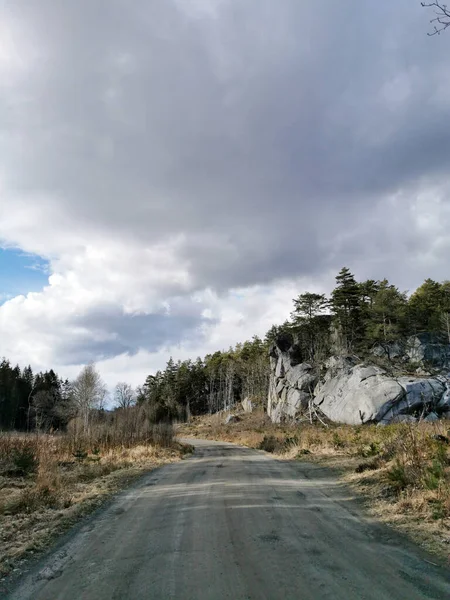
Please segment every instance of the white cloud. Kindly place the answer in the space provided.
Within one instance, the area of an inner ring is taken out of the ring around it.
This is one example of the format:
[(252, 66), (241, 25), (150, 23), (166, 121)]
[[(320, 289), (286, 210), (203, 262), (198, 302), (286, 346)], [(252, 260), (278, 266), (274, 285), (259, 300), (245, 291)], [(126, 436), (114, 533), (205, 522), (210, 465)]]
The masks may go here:
[(429, 40), (425, 12), (404, 0), (393, 6), (385, 0), (370, 7), (353, 3), (252, 0), (134, 2), (126, 6), (119, 0), (56, 4), (43, 0), (38, 3), (10, 3), (4, 10), (0, 34), (0, 157), (0, 242), (48, 259), (50, 278), (42, 292), (9, 299), (0, 308), (2, 354), (21, 362), (71, 375), (86, 361), (97, 360), (111, 385), (116, 377), (138, 383), (148, 372), (163, 365), (171, 354), (179, 359), (211, 352), (263, 332), (289, 316), (292, 298), (305, 289), (330, 291), (336, 271), (346, 263), (360, 277), (389, 277), (403, 289), (410, 289), (426, 277), (447, 278), (450, 142), (447, 64), (450, 36)]

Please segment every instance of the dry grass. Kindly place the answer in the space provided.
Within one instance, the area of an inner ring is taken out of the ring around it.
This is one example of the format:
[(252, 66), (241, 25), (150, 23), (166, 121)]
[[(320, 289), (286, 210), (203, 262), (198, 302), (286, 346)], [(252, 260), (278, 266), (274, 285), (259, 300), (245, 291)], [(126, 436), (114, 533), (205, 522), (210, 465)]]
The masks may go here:
[(184, 435), (228, 441), (272, 452), (282, 460), (304, 460), (318, 462), (333, 469), (364, 497), (371, 512), (382, 520), (401, 529), (427, 549), (449, 559), (450, 543), (450, 444), (445, 442), (450, 436), (450, 422), (444, 421), (435, 423), (401, 424), (379, 427), (372, 425), (356, 426), (332, 425), (325, 427), (319, 424), (273, 425), (262, 412), (248, 415), (239, 415), (239, 421), (224, 426), (224, 415), (215, 415), (196, 420), (188, 427), (184, 428)]
[(2, 550), (0, 557), (0, 575), (4, 575), (19, 565), (21, 561), (46, 547), (55, 535), (66, 529), (80, 517), (99, 505), (110, 495), (125, 486), (138, 476), (162, 464), (178, 460), (189, 449), (173, 441), (171, 427), (156, 426), (147, 431), (144, 439), (124, 443), (100, 436), (98, 431), (91, 431), (89, 436), (73, 435), (0, 434), (0, 542)]

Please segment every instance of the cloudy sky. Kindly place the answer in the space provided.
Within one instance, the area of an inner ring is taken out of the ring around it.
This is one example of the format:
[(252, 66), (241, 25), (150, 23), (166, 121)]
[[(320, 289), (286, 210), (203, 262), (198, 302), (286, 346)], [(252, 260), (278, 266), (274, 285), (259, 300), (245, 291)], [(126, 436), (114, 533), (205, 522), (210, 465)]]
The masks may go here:
[(440, 280), (450, 278), (450, 33), (428, 38), (430, 12), (414, 0), (302, 0), (79, 0), (75, 2), (3, 0), (0, 10), (0, 355), (39, 369), (54, 367), (62, 375), (72, 377), (85, 362), (96, 361), (109, 385), (124, 379), (136, 385), (168, 359), (202, 355), (260, 333), (289, 316), (292, 298), (302, 291), (330, 291), (336, 272), (345, 264), (360, 278), (389, 278), (403, 290), (412, 290), (427, 276)]

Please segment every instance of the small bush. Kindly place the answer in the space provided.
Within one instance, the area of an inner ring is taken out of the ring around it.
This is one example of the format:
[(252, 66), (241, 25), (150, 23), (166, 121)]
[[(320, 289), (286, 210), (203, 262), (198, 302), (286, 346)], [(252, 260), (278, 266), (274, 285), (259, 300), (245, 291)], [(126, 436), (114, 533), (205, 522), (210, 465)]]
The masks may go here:
[(377, 456), (381, 453), (381, 446), (378, 442), (374, 441), (373, 441), (369, 443), (369, 444), (362, 447), (359, 452), (362, 457), (367, 458)]
[(12, 454), (12, 460), (17, 474), (26, 475), (32, 474), (37, 471), (39, 463), (36, 453), (35, 445), (31, 443), (14, 448)]
[(338, 432), (333, 432), (332, 441), (333, 445), (335, 449), (341, 449), (345, 447), (346, 445), (345, 441), (342, 439)]
[(267, 452), (274, 453), (280, 445), (279, 441), (274, 436), (270, 435), (268, 436), (264, 436), (263, 440), (259, 443), (258, 449), (263, 450)]
[(407, 471), (404, 464), (403, 464), (398, 461), (396, 461), (392, 467), (387, 471), (387, 476), (392, 485), (399, 490), (402, 490), (406, 488), (410, 482)]
[(287, 450), (295, 446), (298, 446), (299, 444), (299, 439), (297, 435), (290, 437), (286, 437), (285, 442), (284, 440), (284, 445)]
[(450, 463), (447, 446), (444, 444), (439, 442), (435, 442), (434, 451), (435, 460), (439, 462), (442, 466), (448, 466)]
[(71, 502), (71, 498), (66, 494), (47, 487), (35, 488), (25, 488), (19, 495), (19, 496), (4, 506), (3, 511), (12, 514), (30, 513), (41, 508), (50, 508), (57, 509), (70, 507)]
[(432, 464), (432, 465), (427, 467), (423, 480), (423, 484), (426, 489), (433, 490), (437, 490), (445, 479), (445, 471), (444, 467), (440, 461), (435, 459)]

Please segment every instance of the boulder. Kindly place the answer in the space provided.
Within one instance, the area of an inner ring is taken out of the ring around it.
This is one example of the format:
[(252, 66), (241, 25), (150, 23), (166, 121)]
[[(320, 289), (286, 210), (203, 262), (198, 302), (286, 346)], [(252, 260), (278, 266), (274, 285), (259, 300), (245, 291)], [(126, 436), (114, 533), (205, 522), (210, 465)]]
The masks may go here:
[[(330, 420), (350, 424), (358, 424), (372, 421), (377, 422), (390, 423), (400, 415), (410, 415), (423, 411), (427, 413), (434, 410), (439, 404), (446, 388), (443, 379), (439, 377), (423, 379), (404, 377), (395, 378), (388, 376), (384, 370), (376, 366), (359, 364), (353, 367), (343, 366), (338, 373), (333, 370), (332, 374), (326, 374), (324, 382), (316, 388), (314, 402)], [(335, 369), (334, 363), (331, 369)]]
[(438, 405), (445, 391), (445, 386), (444, 381), (440, 377), (424, 379), (411, 378), (407, 377), (399, 377), (397, 380), (404, 390), (404, 395), (396, 401), (386, 403), (383, 414), (379, 416), (379, 419), (389, 423), (396, 415), (416, 413), (422, 412), (427, 413), (435, 409)]
[(422, 364), (427, 364), (437, 368), (450, 368), (450, 344), (442, 342), (441, 337), (428, 333), (422, 333), (408, 338), (406, 344), (406, 354), (411, 361)]
[(444, 393), (438, 403), (437, 406), (440, 411), (445, 412), (450, 411), (450, 379), (448, 376), (442, 378), (443, 381), (445, 386), (445, 390)]
[(405, 355), (405, 346), (404, 342), (395, 341), (381, 344), (376, 344), (372, 349), (372, 353), (373, 355), (386, 358), (390, 360), (403, 358)]
[[(325, 377), (325, 381), (316, 388), (314, 402), (331, 421), (352, 424), (358, 424), (379, 420), (380, 413), (384, 414), (384, 407), (388, 404), (397, 402), (405, 394), (402, 386), (396, 381), (385, 376), (384, 371), (378, 367), (372, 366), (368, 367), (360, 364), (353, 367), (346, 366), (338, 372)], [(331, 368), (335, 370), (335, 364)]]

